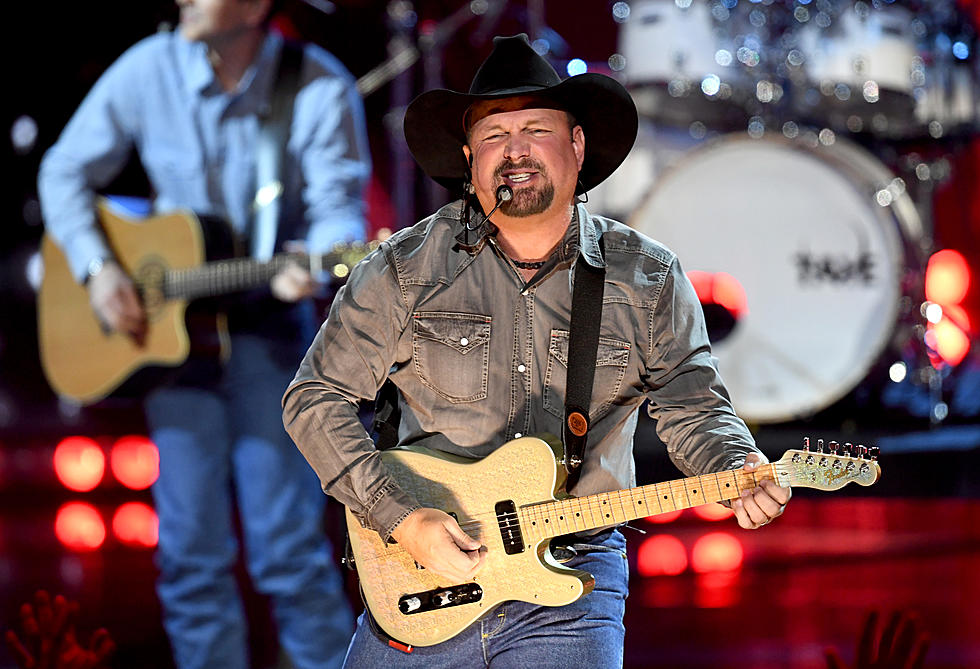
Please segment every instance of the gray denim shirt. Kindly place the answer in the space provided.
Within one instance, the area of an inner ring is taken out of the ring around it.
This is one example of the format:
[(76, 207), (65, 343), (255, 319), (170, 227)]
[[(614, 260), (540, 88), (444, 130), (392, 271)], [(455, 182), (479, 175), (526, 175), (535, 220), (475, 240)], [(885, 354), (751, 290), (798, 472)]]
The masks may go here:
[(674, 463), (687, 475), (737, 468), (756, 447), (747, 427), (735, 414), (712, 357), (698, 299), (672, 251), (619, 222), (589, 214), (583, 205), (576, 205), (567, 234), (549, 263), (528, 282), (496, 245), (493, 226), (478, 214), (479, 229), (464, 236), (457, 201), (412, 227), (399, 231), (353, 269), (283, 398), (285, 427), (322, 481), (322, 489), (346, 505), (365, 526), (377, 530), (384, 539), (419, 504), (391, 478), (357, 415), (357, 402), (372, 399), (387, 377), (399, 388), (401, 412), (399, 444), (423, 443), (429, 448), (479, 459), (513, 438), (545, 432), (560, 436), (563, 420), (572, 280), (577, 261), (606, 266), (602, 320), (590, 416), (591, 426), (581, 477), (570, 493), (583, 495), (635, 486), (633, 440), (639, 411), (645, 402)]

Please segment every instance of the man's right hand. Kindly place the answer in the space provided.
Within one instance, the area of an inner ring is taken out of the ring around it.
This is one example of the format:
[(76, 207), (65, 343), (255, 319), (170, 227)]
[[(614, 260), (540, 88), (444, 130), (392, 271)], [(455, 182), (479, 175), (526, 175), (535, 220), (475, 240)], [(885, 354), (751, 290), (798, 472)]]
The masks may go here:
[(421, 565), (437, 574), (457, 583), (465, 582), (472, 579), (482, 566), (485, 558), (486, 548), (465, 533), (450, 515), (433, 508), (421, 508), (414, 511), (399, 524), (392, 533), (392, 538), (400, 545)]
[(145, 340), (147, 329), (147, 318), (141, 302), (131, 279), (116, 262), (107, 261), (100, 271), (91, 277), (87, 285), (91, 305), (98, 319), (110, 330), (127, 334), (133, 338), (141, 347)]

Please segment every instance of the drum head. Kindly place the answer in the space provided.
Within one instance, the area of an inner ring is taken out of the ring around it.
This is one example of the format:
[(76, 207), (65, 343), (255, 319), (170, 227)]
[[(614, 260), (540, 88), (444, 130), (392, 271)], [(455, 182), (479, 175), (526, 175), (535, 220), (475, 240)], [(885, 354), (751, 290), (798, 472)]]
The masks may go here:
[(904, 241), (920, 229), (904, 192), (881, 196), (895, 177), (873, 157), (857, 147), (838, 139), (834, 145), (812, 148), (779, 139), (752, 140), (742, 135), (708, 143), (690, 154), (662, 176), (629, 223), (676, 252), (685, 271), (730, 274), (744, 290), (747, 310), (740, 314), (729, 334), (711, 345), (738, 413), (747, 421), (764, 423), (784, 421), (813, 414), (841, 398), (866, 376), (893, 333), (897, 319), (906, 255)]

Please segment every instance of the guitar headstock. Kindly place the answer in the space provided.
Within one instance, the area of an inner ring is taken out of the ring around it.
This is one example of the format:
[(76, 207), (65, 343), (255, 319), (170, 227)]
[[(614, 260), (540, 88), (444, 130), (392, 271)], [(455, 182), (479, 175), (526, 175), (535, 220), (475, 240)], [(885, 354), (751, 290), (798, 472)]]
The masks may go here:
[(867, 448), (862, 445), (855, 446), (846, 442), (842, 447), (835, 441), (830, 441), (825, 451), (823, 439), (818, 440), (816, 450), (810, 450), (809, 438), (805, 438), (803, 450), (788, 450), (779, 461), (773, 463), (780, 483), (794, 487), (808, 487), (829, 491), (838, 489), (849, 483), (854, 482), (864, 486), (870, 486), (880, 478), (880, 467), (877, 461), (878, 447)]

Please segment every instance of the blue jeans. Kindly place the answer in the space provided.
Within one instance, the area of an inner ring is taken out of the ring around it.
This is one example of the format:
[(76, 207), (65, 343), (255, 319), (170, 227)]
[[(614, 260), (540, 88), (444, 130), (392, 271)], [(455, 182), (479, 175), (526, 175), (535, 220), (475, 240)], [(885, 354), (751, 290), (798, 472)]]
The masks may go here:
[(452, 639), (434, 646), (417, 647), (409, 654), (392, 648), (372, 631), (371, 622), (364, 612), (360, 617), (344, 663), (345, 669), (375, 669), (382, 667), (405, 669), (455, 669), (481, 666), (496, 669), (525, 669), (530, 666), (602, 669), (621, 668), (623, 663), (624, 628), (623, 619), (628, 588), (628, 563), (626, 559), (625, 539), (619, 531), (611, 531), (588, 542), (611, 548), (612, 552), (584, 552), (564, 564), (588, 572), (596, 578), (593, 592), (564, 607), (547, 607), (516, 601), (502, 604)]
[(244, 544), (245, 566), (257, 591), (269, 597), (281, 645), (298, 669), (340, 667), (354, 621), (323, 528), (324, 497), (316, 476), (282, 427), (280, 398), (303, 353), (299, 346), (256, 335), (232, 335), (232, 356), (223, 367), (203, 360), (191, 364), (178, 383), (159, 388), (146, 399), (145, 407), (151, 434), (160, 451), (160, 477), (152, 489), (159, 520), (158, 564), (161, 571), (157, 589), (178, 668), (245, 669), (249, 666), (246, 618), (233, 571), (239, 550), (233, 510), (237, 504)]

